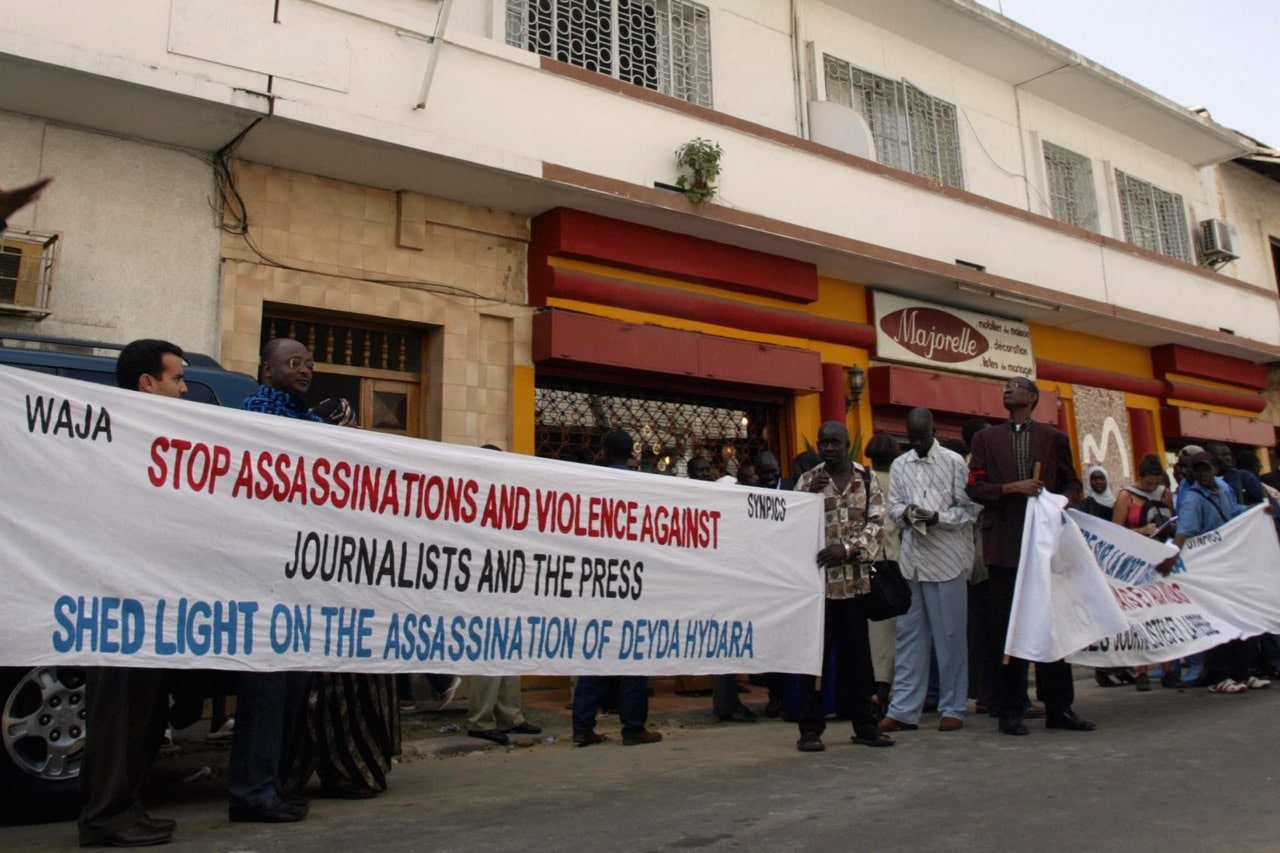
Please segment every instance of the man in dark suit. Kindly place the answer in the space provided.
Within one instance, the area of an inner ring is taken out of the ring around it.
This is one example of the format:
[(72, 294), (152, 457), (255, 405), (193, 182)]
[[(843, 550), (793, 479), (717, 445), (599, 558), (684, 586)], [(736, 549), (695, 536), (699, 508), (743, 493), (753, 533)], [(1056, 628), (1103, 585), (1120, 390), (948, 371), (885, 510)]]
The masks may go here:
[[(1014, 377), (1004, 388), (1003, 403), (1010, 416), (1008, 423), (987, 428), (973, 438), (967, 495), (985, 508), (980, 522), (984, 560), (988, 567), (993, 629), (995, 633), (997, 654), (1004, 648), (1019, 562), (1027, 500), (1045, 490), (1066, 495), (1072, 503), (1079, 499), (1082, 485), (1075, 468), (1068, 437), (1057, 428), (1033, 422), (1031, 416), (1040, 395), (1036, 383), (1025, 377)], [(1046, 705), (1046, 728), (1085, 731), (1094, 729), (1094, 724), (1077, 716), (1072, 709), (1074, 691), (1070, 665), (1063, 661), (1036, 664), (1037, 695)], [(1000, 713), (999, 730), (1008, 736), (1029, 734), (1022, 720), (1021, 685), (1026, 675), (1027, 661), (1015, 658), (1002, 658), (995, 694)]]

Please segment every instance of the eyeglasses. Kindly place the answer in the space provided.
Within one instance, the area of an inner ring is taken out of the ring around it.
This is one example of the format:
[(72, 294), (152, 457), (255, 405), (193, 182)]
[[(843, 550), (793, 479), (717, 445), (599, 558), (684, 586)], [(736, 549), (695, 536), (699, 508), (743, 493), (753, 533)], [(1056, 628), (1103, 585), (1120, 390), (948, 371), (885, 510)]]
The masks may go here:
[(287, 360), (288, 367), (295, 370), (304, 366), (309, 370), (314, 370), (316, 362), (311, 359), (306, 359), (296, 356)]

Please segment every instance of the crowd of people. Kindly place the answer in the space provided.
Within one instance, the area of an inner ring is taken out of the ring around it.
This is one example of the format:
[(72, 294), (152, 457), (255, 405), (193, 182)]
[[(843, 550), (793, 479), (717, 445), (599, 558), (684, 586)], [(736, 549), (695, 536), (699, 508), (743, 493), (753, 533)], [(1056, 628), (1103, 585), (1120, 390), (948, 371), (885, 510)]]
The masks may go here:
[[(794, 461), (795, 481), (783, 480), (778, 459), (766, 450), (742, 465), (732, 483), (821, 494), (824, 543), (813, 559), (825, 582), (823, 653), (835, 690), (824, 692), (815, 675), (764, 674), (770, 696), (764, 713), (795, 720), (800, 752), (820, 752), (830, 715), (849, 720), (853, 744), (892, 747), (895, 733), (917, 729), (927, 706), (935, 707), (943, 733), (963, 729), (970, 700), (997, 720), (999, 733), (1028, 735), (1025, 718), (1042, 717), (1046, 728), (1086, 732), (1095, 726), (1075, 712), (1071, 667), (1063, 661), (1035, 665), (1038, 706), (1028, 698), (1028, 662), (1001, 654), (1010, 615), (1028, 499), (1046, 489), (1065, 495), (1088, 511), (1148, 535), (1171, 537), (1177, 546), (1233, 517), (1274, 491), (1223, 447), (1185, 448), (1174, 473), (1180, 483), (1175, 493), (1155, 456), (1141, 460), (1136, 481), (1116, 490), (1103, 468), (1089, 470), (1087, 493), (1077, 476), (1067, 436), (1030, 418), (1039, 394), (1033, 381), (1017, 377), (1003, 388), (1008, 422), (967, 424), (964, 442), (939, 442), (931, 411), (916, 408), (906, 416), (907, 450), (882, 433), (868, 444), (869, 468), (854, 460), (846, 424), (826, 421), (818, 432), (817, 452)], [(302, 793), (315, 776), (322, 796), (366, 800), (386, 790), (393, 759), (400, 751), (400, 712), (413, 702), (407, 679), (391, 675), (271, 671), (240, 673), (228, 774), (230, 821), (289, 823), (305, 819), (310, 805)], [(143, 775), (154, 756), (170, 712), (163, 671), (113, 666), (89, 671), (80, 835), (81, 845), (144, 846), (172, 841), (176, 824), (148, 815), (140, 799)], [(242, 408), (278, 417), (353, 426), (353, 411), (344, 400), (328, 400), (311, 409), (305, 401), (315, 366), (305, 345), (293, 339), (274, 339), (263, 350), (259, 389)], [(583, 675), (575, 680), (572, 701), (572, 743), (585, 748), (608, 739), (595, 728), (602, 709), (616, 710), (624, 746), (659, 743), (663, 735), (648, 725), (650, 688), (647, 677)], [(1276, 637), (1263, 637), (1249, 645), (1235, 640), (1203, 656), (1162, 666), (1160, 683), (1180, 687), (1204, 685), (1221, 694), (1264, 688), (1277, 659)], [(505, 746), (509, 733), (538, 734), (521, 710), (518, 677), (471, 678), (466, 734)], [(139, 340), (123, 348), (116, 368), (120, 387), (172, 397), (185, 393), (182, 349), (162, 340)], [(870, 621), (866, 602), (877, 560), (895, 560), (911, 591), (911, 607), (896, 619)], [(736, 673), (713, 678), (712, 711), (725, 723), (751, 723), (757, 716), (740, 699)], [(601, 443), (605, 465), (630, 471), (635, 442), (625, 430), (614, 430)], [(715, 480), (709, 458), (695, 455), (686, 466), (690, 480)], [(1099, 684), (1131, 679), (1144, 690), (1149, 674), (1100, 671)], [(445, 705), (462, 682), (458, 676), (440, 676), (437, 690)]]

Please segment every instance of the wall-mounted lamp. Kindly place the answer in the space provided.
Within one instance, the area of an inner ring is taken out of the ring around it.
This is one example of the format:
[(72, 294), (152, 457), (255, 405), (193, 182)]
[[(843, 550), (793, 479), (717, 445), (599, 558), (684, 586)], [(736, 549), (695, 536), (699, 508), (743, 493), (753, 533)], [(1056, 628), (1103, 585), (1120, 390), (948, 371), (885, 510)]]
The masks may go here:
[(861, 367), (857, 365), (853, 365), (846, 370), (848, 385), (848, 393), (845, 398), (846, 410), (850, 409), (859, 402), (865, 387), (865, 374)]

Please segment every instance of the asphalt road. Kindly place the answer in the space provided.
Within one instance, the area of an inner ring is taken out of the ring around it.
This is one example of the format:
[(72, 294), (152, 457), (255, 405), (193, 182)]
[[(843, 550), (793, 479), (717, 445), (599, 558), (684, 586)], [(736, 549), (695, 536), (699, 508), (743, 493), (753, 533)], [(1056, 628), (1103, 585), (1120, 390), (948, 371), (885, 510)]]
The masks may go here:
[[(283, 827), (226, 822), (223, 753), (190, 752), (156, 765), (147, 799), (152, 812), (179, 820), (177, 850), (409, 850), (457, 851), (758, 849), (765, 850), (901, 849), (920, 850), (1280, 850), (1280, 770), (1276, 764), (1280, 687), (1238, 696), (1217, 696), (1204, 691), (1101, 689), (1081, 680), (1076, 709), (1100, 724), (1094, 733), (1046, 731), (1032, 720), (1030, 737), (1013, 738), (995, 733), (995, 720), (971, 716), (959, 733), (936, 732), (936, 716), (926, 716), (919, 732), (900, 733), (893, 749), (873, 749), (848, 743), (848, 723), (832, 723), (822, 754), (797, 754), (794, 726), (776, 721), (721, 726), (674, 716), (658, 723), (667, 738), (660, 744), (623, 748), (608, 716), (599, 728), (611, 741), (591, 748), (572, 748), (566, 730), (553, 730), (557, 743), (461, 752), (482, 742), (462, 737), (409, 742), (411, 755), (393, 771), (391, 790), (373, 802), (315, 801), (307, 821)], [(72, 847), (76, 839), (73, 822), (0, 829), (0, 849)], [(213, 755), (214, 778), (184, 784), (180, 778)]]

